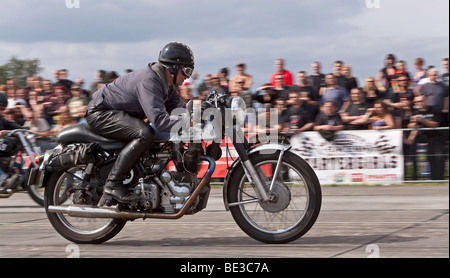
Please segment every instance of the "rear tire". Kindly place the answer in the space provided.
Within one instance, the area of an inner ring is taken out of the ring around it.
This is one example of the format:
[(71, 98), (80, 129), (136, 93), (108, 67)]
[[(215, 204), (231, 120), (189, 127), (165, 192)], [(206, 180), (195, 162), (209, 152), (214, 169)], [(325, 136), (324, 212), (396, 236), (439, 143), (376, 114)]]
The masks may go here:
[(31, 186), (27, 185), (26, 188), (32, 200), (33, 200), (39, 205), (43, 207), (44, 205), (44, 196), (39, 193), (43, 193), (43, 189), (38, 188), (34, 185)]
[[(73, 197), (74, 193), (69, 194), (67, 189), (74, 185), (74, 180), (63, 171), (51, 173), (47, 178), (45, 184), (45, 195), (44, 204), (49, 221), (58, 233), (65, 238), (75, 243), (82, 244), (100, 244), (112, 238), (122, 230), (127, 221), (122, 219), (105, 219), (87, 218), (71, 217), (65, 214), (59, 213), (52, 213), (48, 211), (48, 206), (69, 205), (73, 204)], [(83, 168), (77, 166), (67, 171), (74, 173), (83, 171)], [(92, 228), (87, 227), (92, 226)]]

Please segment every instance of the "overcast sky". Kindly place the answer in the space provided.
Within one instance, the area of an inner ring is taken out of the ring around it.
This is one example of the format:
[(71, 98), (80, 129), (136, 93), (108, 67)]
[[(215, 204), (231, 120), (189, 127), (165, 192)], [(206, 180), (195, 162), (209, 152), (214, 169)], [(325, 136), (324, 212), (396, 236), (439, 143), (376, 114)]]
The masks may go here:
[[(126, 68), (139, 69), (156, 60), (162, 47), (170, 41), (179, 41), (188, 44), (194, 52), (197, 69), (202, 77), (209, 73), (214, 73), (226, 66), (234, 76), (236, 62), (245, 62), (255, 81), (253, 90), (270, 80), (270, 76), (274, 71), (274, 59), (282, 58), (286, 59), (286, 68), (294, 73), (300, 70), (310, 71), (310, 64), (314, 61), (321, 61), (324, 72), (331, 72), (333, 60), (342, 60), (353, 67), (354, 75), (361, 81), (368, 76), (373, 76), (383, 67), (386, 54), (393, 53), (400, 59), (406, 60), (409, 71), (414, 72), (413, 60), (418, 57), (424, 58), (427, 65), (436, 65), (440, 69), (440, 61), (449, 54), (449, 0), (443, 0), (281, 0), (110, 0), (0, 0), (0, 65), (6, 63), (12, 55), (22, 59), (39, 59), (44, 70), (40, 75), (52, 79), (52, 71), (57, 68), (68, 68), (69, 78), (84, 77), (88, 83), (93, 80), (96, 69), (115, 70), (121, 75)], [(72, 2), (73, 8), (68, 8), (65, 2)]]

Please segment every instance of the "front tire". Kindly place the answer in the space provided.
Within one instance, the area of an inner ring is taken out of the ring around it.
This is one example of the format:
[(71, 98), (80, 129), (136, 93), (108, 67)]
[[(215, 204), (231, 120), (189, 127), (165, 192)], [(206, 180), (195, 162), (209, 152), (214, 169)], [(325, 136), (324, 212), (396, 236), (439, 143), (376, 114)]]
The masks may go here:
[[(258, 194), (246, 177), (242, 164), (231, 173), (227, 190), (228, 204), (232, 215), (237, 224), (246, 234), (259, 241), (266, 243), (287, 243), (299, 238), (309, 231), (314, 224), (320, 212), (322, 195), (320, 184), (316, 175), (310, 166), (300, 157), (290, 152), (285, 152), (282, 161), (282, 167), (274, 183), (270, 201), (266, 202), (257, 199)], [(278, 161), (280, 150), (271, 154), (263, 154), (255, 153), (250, 156), (250, 160), (259, 174), (268, 192), (272, 180), (272, 176)]]
[[(102, 243), (112, 238), (120, 232), (126, 224), (126, 220), (118, 219), (105, 219), (89, 218), (71, 217), (65, 214), (59, 213), (52, 213), (48, 211), (48, 206), (53, 206), (70, 205), (74, 204), (74, 196), (77, 191), (69, 190), (80, 186), (80, 181), (63, 171), (53, 173), (46, 179), (45, 186), (46, 184), (44, 204), (49, 221), (58, 233), (65, 238), (75, 243), (82, 244), (97, 244)], [(84, 167), (77, 166), (66, 171), (81, 177), (84, 172)]]

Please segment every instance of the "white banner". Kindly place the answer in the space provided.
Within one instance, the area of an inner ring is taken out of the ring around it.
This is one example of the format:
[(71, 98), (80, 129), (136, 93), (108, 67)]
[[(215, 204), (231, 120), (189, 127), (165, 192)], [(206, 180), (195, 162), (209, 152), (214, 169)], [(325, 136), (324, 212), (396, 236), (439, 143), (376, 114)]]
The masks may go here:
[(291, 139), (292, 150), (306, 160), (314, 170), (319, 178), (321, 184), (327, 185), (334, 184), (391, 184), (402, 183), (404, 178), (404, 164), (402, 142), (402, 130), (363, 130), (361, 131), (343, 131), (337, 132), (334, 140), (330, 142), (326, 140), (317, 132), (307, 132), (299, 134)]

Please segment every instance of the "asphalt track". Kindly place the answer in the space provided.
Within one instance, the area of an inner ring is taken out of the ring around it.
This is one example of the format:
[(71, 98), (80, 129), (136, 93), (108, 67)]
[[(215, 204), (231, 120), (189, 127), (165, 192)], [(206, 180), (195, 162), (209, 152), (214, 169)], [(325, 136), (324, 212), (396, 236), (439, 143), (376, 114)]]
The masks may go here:
[(289, 244), (277, 245), (269, 245), (258, 242), (244, 234), (234, 222), (230, 214), (223, 208), (221, 188), (213, 188), (207, 208), (198, 214), (185, 216), (178, 220), (138, 220), (128, 223), (116, 237), (105, 243), (98, 245), (75, 245), (60, 236), (51, 226), (42, 207), (37, 206), (26, 193), (18, 193), (7, 199), (0, 199), (0, 258), (64, 258), (69, 257), (92, 258), (277, 258), (366, 258), (370, 257), (391, 258), (449, 258), (449, 189), (448, 185), (410, 186), (323, 187), (323, 203), (321, 213), (314, 227), (303, 237)]

